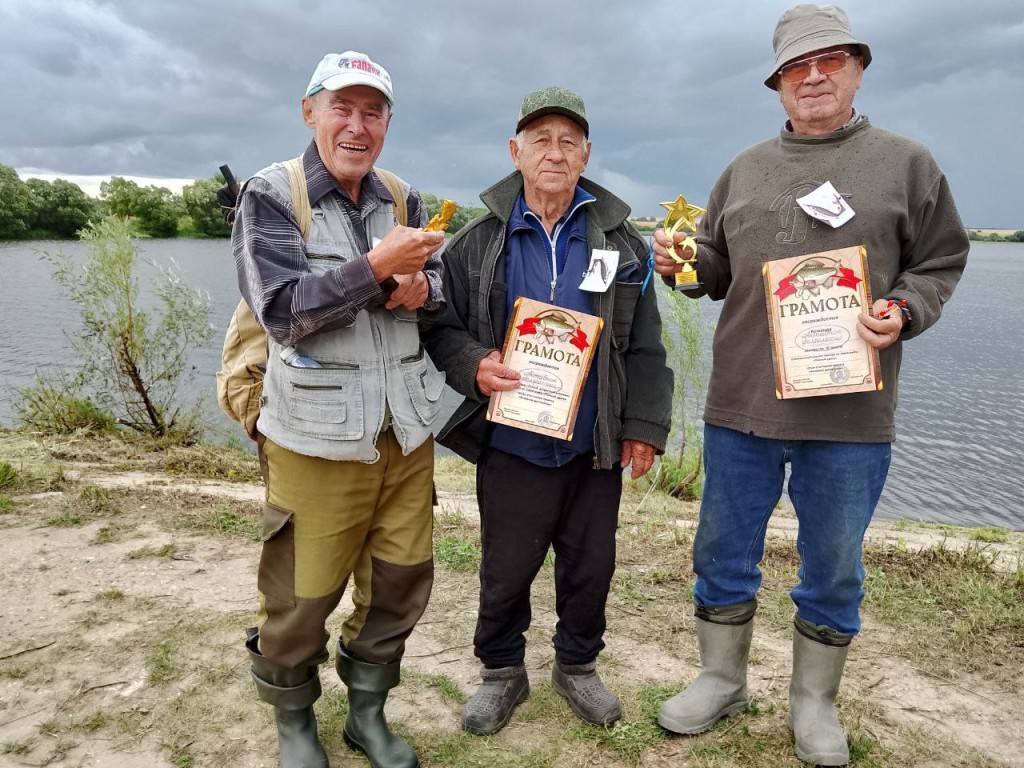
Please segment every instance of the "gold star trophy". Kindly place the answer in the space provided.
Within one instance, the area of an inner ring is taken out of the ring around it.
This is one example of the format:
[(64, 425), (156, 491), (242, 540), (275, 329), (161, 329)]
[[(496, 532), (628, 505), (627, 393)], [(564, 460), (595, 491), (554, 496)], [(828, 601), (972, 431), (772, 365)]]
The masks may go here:
[[(678, 263), (683, 265), (681, 271), (676, 273), (674, 289), (684, 291), (702, 287), (696, 271), (693, 265), (697, 258), (697, 245), (692, 235), (696, 232), (697, 226), (696, 221), (706, 210), (688, 203), (683, 195), (679, 195), (675, 201), (659, 203), (668, 211), (664, 222), (663, 228), (672, 243), (668, 248), (669, 255)], [(682, 229), (688, 236), (677, 246), (692, 254), (688, 259), (677, 252), (673, 236)]]

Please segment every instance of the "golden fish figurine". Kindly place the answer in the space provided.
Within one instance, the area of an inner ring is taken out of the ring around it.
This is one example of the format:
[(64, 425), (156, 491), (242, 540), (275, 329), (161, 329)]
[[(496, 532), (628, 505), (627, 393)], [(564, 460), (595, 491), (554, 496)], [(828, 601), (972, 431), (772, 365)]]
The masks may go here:
[[(668, 211), (662, 228), (673, 242), (668, 249), (670, 256), (683, 266), (681, 271), (675, 274), (675, 290), (689, 290), (700, 288), (701, 284), (693, 265), (697, 257), (697, 246), (692, 234), (696, 232), (698, 219), (706, 210), (688, 203), (683, 195), (679, 195), (674, 202), (659, 203)], [(674, 243), (674, 234), (682, 229), (688, 235), (678, 246), (693, 253), (690, 258), (685, 258), (676, 251), (677, 244)]]
[(427, 225), (424, 227), (424, 231), (446, 231), (449, 225), (451, 219), (458, 207), (456, 203), (446, 199), (442, 201), (440, 212), (431, 218)]

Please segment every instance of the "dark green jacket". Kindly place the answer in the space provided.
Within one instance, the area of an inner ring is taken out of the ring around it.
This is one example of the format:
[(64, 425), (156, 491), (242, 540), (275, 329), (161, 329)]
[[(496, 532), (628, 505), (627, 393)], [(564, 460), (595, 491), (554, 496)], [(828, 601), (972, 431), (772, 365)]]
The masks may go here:
[[(670, 429), (673, 373), (667, 366), (653, 281), (643, 292), (642, 282), (647, 273), (647, 244), (628, 220), (629, 206), (601, 187), (583, 178), (579, 185), (597, 199), (586, 207), (588, 248), (615, 250), (620, 254), (617, 275), (640, 274), (636, 282), (615, 282), (606, 293), (594, 293), (592, 313), (604, 319), (605, 325), (599, 338), (593, 370), (598, 379), (598, 415), (594, 436), (595, 450), (602, 469), (619, 465), (622, 439), (643, 441), (663, 453)], [(505, 274), (505, 240), (508, 220), (524, 182), (517, 171), (480, 194), (489, 212), (462, 229), (448, 244), (444, 256), (446, 263), (444, 286), (447, 311), (424, 338), (424, 345), (437, 367), (446, 373), (448, 384), (465, 398), (436, 440), (475, 464), (487, 440), (486, 401), (474, 383), (480, 362), (490, 351), (502, 348), (508, 320)]]

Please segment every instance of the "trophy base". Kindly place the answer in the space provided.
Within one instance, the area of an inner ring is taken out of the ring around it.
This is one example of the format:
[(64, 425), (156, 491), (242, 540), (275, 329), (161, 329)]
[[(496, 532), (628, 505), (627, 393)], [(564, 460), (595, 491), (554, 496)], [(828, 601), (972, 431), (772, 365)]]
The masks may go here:
[(675, 274), (675, 283), (672, 290), (685, 292), (687, 291), (702, 289), (702, 284), (697, 278), (696, 271), (691, 268), (687, 269)]
[(673, 291), (686, 292), (702, 289), (703, 285), (699, 282), (692, 282), (694, 283), (679, 284), (673, 285)]

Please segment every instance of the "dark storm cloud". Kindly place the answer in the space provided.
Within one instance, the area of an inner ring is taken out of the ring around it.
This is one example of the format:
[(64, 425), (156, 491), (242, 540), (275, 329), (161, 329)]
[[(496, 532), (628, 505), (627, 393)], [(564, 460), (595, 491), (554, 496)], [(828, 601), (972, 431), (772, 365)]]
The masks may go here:
[[(639, 214), (658, 214), (657, 202), (683, 192), (696, 201), (704, 201), (713, 182), (738, 150), (776, 134), (784, 117), (776, 95), (761, 84), (772, 62), (771, 35), (776, 18), (792, 3), (775, 0), (736, 0), (700, 6), (669, 0), (658, 2), (321, 2), (130, 2), (9, 0), (0, 7), (0, 93), (6, 117), (0, 124), (0, 163), (58, 173), (190, 178), (209, 176), (226, 161), (241, 175), (300, 152), (310, 137), (300, 118), (299, 102), (312, 70), (323, 53), (350, 48), (367, 52), (391, 70), (396, 90), (396, 113), (381, 162), (423, 189), (467, 203), (511, 168), (507, 146), (522, 96), (534, 88), (558, 84), (580, 91), (587, 102), (595, 148), (588, 174), (622, 195)], [(1017, 135), (1024, 76), (1024, 10), (1018, 0), (985, 0), (972, 4), (922, 0), (886, 3), (852, 0), (845, 3), (856, 34), (871, 44), (875, 57), (856, 102), (874, 123), (927, 143), (947, 173), (967, 224), (999, 228), (1024, 225), (1019, 184), (1024, 165)]]

